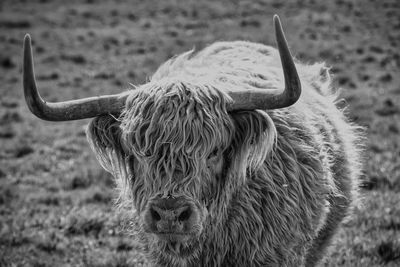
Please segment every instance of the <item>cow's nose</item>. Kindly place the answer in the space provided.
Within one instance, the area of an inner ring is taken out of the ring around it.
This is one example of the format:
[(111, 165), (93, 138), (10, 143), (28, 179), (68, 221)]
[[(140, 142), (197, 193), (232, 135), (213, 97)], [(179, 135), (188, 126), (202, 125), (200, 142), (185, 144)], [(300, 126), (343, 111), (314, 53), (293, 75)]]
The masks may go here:
[(190, 217), (192, 213), (190, 206), (183, 207), (179, 207), (173, 210), (165, 209), (156, 206), (152, 206), (150, 209), (151, 218), (156, 227), (159, 232), (180, 232), (184, 230), (184, 224), (189, 221)]
[(149, 204), (145, 216), (145, 223), (147, 224), (147, 228), (152, 232), (158, 234), (188, 234), (193, 232), (193, 228), (198, 222), (199, 218), (197, 209), (192, 203), (182, 198), (155, 198)]

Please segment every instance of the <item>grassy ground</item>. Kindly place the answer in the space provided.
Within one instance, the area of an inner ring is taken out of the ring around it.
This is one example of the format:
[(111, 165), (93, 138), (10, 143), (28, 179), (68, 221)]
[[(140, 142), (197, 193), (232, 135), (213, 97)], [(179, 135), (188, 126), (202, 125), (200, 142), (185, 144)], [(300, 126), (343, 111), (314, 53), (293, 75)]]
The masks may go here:
[(192, 0), (136, 1), (119, 0), (107, 1), (52, 1), (48, 0), (32, 1), (2, 0), (0, 4), (0, 256), (0, 266), (114, 266), (141, 265), (140, 246), (124, 233), (121, 215), (116, 213), (113, 207), (114, 194), (112, 178), (102, 170), (94, 158), (85, 139), (84, 128), (87, 121), (52, 123), (39, 120), (28, 111), (22, 96), (21, 65), (22, 39), (28, 31), (33, 39), (37, 78), (42, 95), (49, 100), (63, 100), (107, 93), (116, 93), (128, 87), (128, 83), (143, 84), (161, 62), (194, 46), (200, 48), (215, 41), (243, 39), (275, 45), (272, 28), (272, 15), (277, 12), (281, 17), (292, 51), (297, 58), (306, 62), (325, 61), (330, 65), (335, 76), (334, 84), (343, 88), (344, 103), (350, 104), (348, 111), (353, 120), (366, 128), (365, 176), (362, 191), (364, 197), (353, 218), (345, 224), (327, 266), (398, 266), (400, 262), (400, 81), (399, 73), (400, 4), (397, 0), (273, 1), (196, 1)]

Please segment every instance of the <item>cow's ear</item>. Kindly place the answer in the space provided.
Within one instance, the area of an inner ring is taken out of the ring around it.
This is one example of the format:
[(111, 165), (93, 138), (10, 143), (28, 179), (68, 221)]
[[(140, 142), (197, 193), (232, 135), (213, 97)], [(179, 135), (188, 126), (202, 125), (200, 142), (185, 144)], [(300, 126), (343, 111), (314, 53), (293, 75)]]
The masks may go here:
[(115, 176), (115, 178), (121, 178), (117, 176), (124, 175), (126, 171), (125, 162), (125, 154), (122, 148), (120, 135), (121, 136), (120, 122), (110, 115), (105, 115), (94, 118), (89, 124), (86, 131), (87, 138), (98, 160), (103, 168)]
[(247, 170), (254, 171), (258, 169), (264, 161), (269, 152), (273, 149), (276, 141), (276, 129), (272, 120), (265, 111), (256, 110), (254, 111), (243, 111), (231, 113), (235, 127), (235, 132), (232, 144), (233, 150), (234, 163), (242, 171), (244, 176)]

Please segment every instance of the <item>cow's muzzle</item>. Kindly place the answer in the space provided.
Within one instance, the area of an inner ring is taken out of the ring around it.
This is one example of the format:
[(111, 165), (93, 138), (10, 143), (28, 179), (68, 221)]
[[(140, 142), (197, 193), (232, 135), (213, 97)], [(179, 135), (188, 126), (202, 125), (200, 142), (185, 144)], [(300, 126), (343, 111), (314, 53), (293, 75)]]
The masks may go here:
[(196, 236), (199, 235), (202, 229), (202, 216), (200, 211), (193, 202), (184, 197), (178, 197), (174, 198), (172, 197), (166, 198), (156, 197), (149, 202), (144, 213), (144, 226), (147, 232), (153, 233), (161, 240), (168, 242), (173, 242), (184, 243)]

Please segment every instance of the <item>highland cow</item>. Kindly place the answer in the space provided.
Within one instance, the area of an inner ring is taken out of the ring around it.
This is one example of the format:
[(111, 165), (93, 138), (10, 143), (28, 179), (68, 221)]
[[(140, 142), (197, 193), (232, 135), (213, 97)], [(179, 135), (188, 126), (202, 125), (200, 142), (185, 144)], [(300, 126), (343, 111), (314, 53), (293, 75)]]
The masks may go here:
[(88, 139), (101, 165), (116, 178), (122, 201), (128, 203), (137, 223), (137, 237), (143, 245), (151, 263), (160, 266), (313, 266), (322, 260), (338, 228), (356, 199), (357, 180), (360, 173), (358, 131), (335, 105), (335, 91), (331, 88), (330, 75), (324, 64), (307, 65), (293, 62), (279, 19), (276, 15), (274, 21), (278, 49), (260, 44), (241, 41), (215, 43), (200, 51), (189, 51), (173, 58), (162, 65), (147, 83), (117, 95), (102, 96), (64, 102), (48, 103), (41, 98), (37, 90), (34, 76), (30, 37), (25, 36), (24, 61), (24, 90), (27, 103), (31, 111), (40, 118), (53, 121), (93, 118), (87, 129)]

